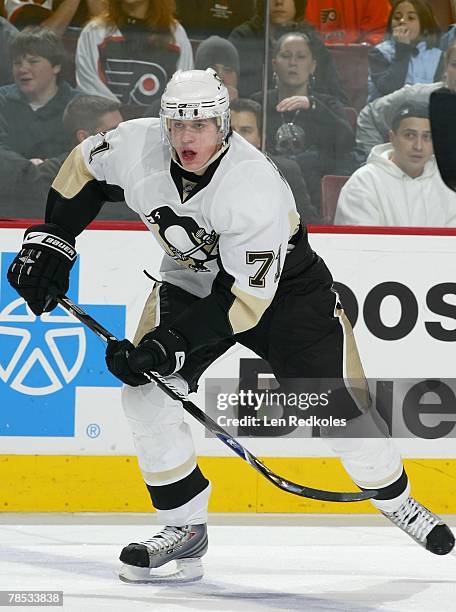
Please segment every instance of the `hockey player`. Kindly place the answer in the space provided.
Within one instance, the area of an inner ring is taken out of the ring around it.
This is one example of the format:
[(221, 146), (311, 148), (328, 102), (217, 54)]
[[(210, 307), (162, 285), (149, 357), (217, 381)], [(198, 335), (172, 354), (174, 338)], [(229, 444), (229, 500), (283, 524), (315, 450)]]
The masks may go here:
[[(213, 70), (176, 72), (162, 96), (160, 119), (147, 118), (123, 123), (115, 130), (89, 138), (75, 148), (64, 163), (49, 193), (45, 223), (26, 230), (22, 249), (11, 264), (7, 277), (37, 316), (56, 305), (47, 296), (67, 292), (69, 273), (76, 257), (75, 237), (95, 218), (104, 200), (123, 199), (137, 212), (165, 251), (161, 267), (162, 281), (157, 283), (146, 303), (133, 341), (110, 342), (105, 356), (109, 370), (125, 383), (122, 393), (123, 406), (132, 432), (139, 463), (152, 502), (165, 528), (150, 539), (128, 545), (120, 552), (122, 580), (134, 582), (192, 581), (203, 576), (201, 558), (207, 550), (207, 506), (212, 486), (199, 469), (188, 425), (184, 422), (182, 405), (171, 400), (142, 374), (150, 369), (166, 376), (183, 394), (194, 391), (204, 369), (237, 341), (268, 361), (279, 383), (286, 388), (289, 378), (340, 379), (338, 411), (349, 420), (343, 438), (334, 429), (323, 432), (357, 486), (380, 491), (371, 502), (411, 537), (435, 554), (447, 554), (454, 546), (454, 536), (441, 520), (410, 496), (408, 479), (394, 444), (377, 430), (374, 436), (365, 437), (366, 429), (374, 430), (367, 388), (350, 389), (350, 381), (364, 378), (351, 327), (332, 288), (332, 277), (324, 262), (309, 246), (306, 231), (301, 225), (289, 186), (265, 156), (231, 130), (228, 92)], [(154, 569), (177, 560), (177, 572), (163, 578)]]

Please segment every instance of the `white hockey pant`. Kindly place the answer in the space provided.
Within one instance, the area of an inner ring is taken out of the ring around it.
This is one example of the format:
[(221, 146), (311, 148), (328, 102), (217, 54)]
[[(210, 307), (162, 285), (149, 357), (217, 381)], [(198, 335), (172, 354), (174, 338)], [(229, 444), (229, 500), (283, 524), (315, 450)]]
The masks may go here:
[[(176, 482), (188, 476), (196, 467), (196, 457), (190, 428), (184, 421), (184, 410), (181, 403), (173, 400), (153, 383), (136, 387), (124, 385), (122, 392), (122, 405), (130, 427), (139, 464), (144, 480), (148, 485), (161, 486)], [(199, 524), (207, 522), (207, 507), (211, 489), (211, 485), (182, 506), (168, 510), (157, 510), (160, 522), (169, 525)], [(167, 379), (184, 394), (188, 394), (188, 385), (178, 374)]]

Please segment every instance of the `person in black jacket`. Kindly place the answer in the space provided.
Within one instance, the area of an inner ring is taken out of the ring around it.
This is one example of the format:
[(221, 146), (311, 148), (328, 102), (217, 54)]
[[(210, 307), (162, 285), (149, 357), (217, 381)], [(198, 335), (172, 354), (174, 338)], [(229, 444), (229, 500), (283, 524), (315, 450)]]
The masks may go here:
[[(282, 156), (275, 155), (269, 157), (278, 168), (290, 186), (296, 203), (296, 207), (303, 224), (317, 224), (321, 223), (321, 213), (312, 205), (308, 191), (307, 186), (299, 166), (295, 161)], [(230, 102), (231, 114), (231, 125), (233, 130), (242, 136), (257, 149), (261, 149), (262, 115), (262, 109), (260, 104), (251, 99), (238, 98)]]
[[(319, 203), (320, 179), (324, 174), (342, 174), (355, 144), (354, 133), (346, 117), (343, 106), (337, 98), (318, 90), (315, 75), (318, 63), (309, 37), (303, 32), (292, 32), (283, 35), (277, 42), (273, 51), (274, 80), (276, 87), (267, 91), (267, 114), (266, 147), (267, 153), (283, 155), (294, 158), (300, 165), (307, 182), (313, 204)], [(261, 103), (262, 91), (251, 97)]]
[(57, 35), (45, 29), (20, 32), (12, 41), (10, 47), (14, 84), (0, 87), (0, 162), (1, 204), (2, 216), (8, 216), (4, 211), (9, 211), (9, 216), (20, 216), (15, 210), (18, 205), (23, 206), (24, 200), (19, 195), (28, 176), (47, 159), (58, 156), (69, 150), (71, 143), (69, 137), (62, 129), (62, 117), (67, 103), (79, 93), (59, 77), (65, 52), (61, 42)]
[[(286, 3), (278, 0), (271, 0), (270, 7), (270, 49), (268, 63), (268, 79), (270, 88), (272, 81), (271, 56), (275, 42), (285, 33), (292, 31), (300, 31), (306, 33), (311, 40), (318, 63), (318, 67), (315, 73), (316, 84), (319, 91), (330, 94), (339, 99), (343, 104), (348, 105), (347, 96), (342, 87), (332, 56), (322, 41), (318, 32), (313, 26), (304, 20), (307, 0), (288, 0)], [(239, 92), (239, 97), (250, 97), (254, 93), (262, 88), (262, 79), (264, 59), (264, 0), (257, 0), (255, 16), (234, 29), (229, 36), (229, 40), (236, 46), (240, 57), (241, 69)]]

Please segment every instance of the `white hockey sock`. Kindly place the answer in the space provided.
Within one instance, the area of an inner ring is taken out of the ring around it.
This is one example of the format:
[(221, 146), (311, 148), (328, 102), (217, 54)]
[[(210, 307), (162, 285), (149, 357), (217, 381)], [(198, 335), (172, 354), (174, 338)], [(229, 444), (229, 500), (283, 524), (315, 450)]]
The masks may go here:
[(392, 439), (385, 436), (383, 430), (375, 421), (369, 412), (348, 422), (343, 432), (338, 428), (326, 428), (322, 432), (322, 436), (332, 449), (340, 458), (346, 470), (356, 484), (362, 488), (375, 489), (386, 487), (399, 479), (403, 470), (403, 464), (399, 453)]
[(208, 486), (196, 496), (186, 503), (178, 507), (166, 510), (156, 510), (159, 522), (165, 525), (179, 526), (188, 525), (193, 525), (207, 523), (207, 513), (208, 503), (211, 492), (211, 483), (209, 482)]
[(373, 505), (378, 509), (384, 512), (390, 513), (397, 511), (400, 507), (410, 495), (410, 483), (408, 482), (405, 490), (398, 496), (394, 498), (386, 500), (370, 500)]

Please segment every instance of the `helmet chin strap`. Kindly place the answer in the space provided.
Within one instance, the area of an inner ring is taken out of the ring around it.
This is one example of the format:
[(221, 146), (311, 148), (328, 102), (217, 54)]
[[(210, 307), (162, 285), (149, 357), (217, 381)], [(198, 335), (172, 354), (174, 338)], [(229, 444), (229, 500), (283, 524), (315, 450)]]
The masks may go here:
[[(229, 138), (230, 134), (222, 142), (220, 147), (211, 157), (204, 165), (197, 169), (192, 171), (194, 173), (204, 173), (208, 166), (210, 165), (223, 154), (230, 145)], [(170, 143), (171, 155), (174, 162), (182, 169), (188, 172), (188, 171), (181, 163), (174, 147)]]

